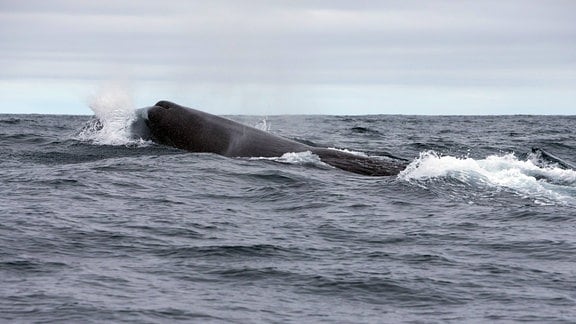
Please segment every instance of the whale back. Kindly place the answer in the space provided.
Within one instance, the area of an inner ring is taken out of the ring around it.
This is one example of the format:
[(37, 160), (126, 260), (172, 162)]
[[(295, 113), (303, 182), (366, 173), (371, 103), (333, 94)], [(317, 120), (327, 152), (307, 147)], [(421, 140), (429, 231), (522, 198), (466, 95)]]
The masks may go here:
[(230, 157), (279, 157), (286, 153), (310, 151), (320, 157), (321, 161), (337, 168), (359, 174), (375, 176), (383, 176), (396, 175), (406, 167), (407, 163), (357, 155), (333, 149), (314, 147), (285, 138), (221, 117), (190, 108), (184, 107), (168, 101), (161, 101), (147, 110), (146, 123), (150, 131), (152, 140), (167, 145), (193, 152), (199, 152), (214, 153)]
[(280, 156), (287, 152), (298, 152), (310, 150), (310, 146), (274, 135), (269, 133), (225, 118), (182, 106), (166, 101), (161, 101), (148, 110), (147, 123), (154, 140), (161, 143), (194, 152), (208, 152), (233, 157), (267, 157)]

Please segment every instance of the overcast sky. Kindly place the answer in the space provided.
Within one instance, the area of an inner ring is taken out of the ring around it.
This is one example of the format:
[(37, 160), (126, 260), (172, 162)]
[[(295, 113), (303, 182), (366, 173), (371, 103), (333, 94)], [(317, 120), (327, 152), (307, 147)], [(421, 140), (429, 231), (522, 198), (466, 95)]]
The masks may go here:
[(92, 114), (87, 103), (89, 97), (111, 87), (129, 94), (137, 106), (149, 106), (162, 98), (218, 114), (281, 114), (292, 113), (339, 114), (576, 114), (576, 0), (476, 0), (472, 1), (402, 0), (162, 0), (108, 0), (88, 1), (66, 0), (0, 0), (0, 113)]

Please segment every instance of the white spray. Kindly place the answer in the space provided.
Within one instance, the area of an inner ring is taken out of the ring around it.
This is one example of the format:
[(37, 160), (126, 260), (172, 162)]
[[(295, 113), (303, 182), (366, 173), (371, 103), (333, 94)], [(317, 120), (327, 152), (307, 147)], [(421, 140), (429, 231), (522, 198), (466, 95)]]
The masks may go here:
[(89, 141), (95, 144), (106, 145), (124, 145), (133, 144), (134, 140), (130, 136), (130, 126), (136, 117), (135, 113), (135, 109), (131, 95), (127, 88), (119, 85), (108, 85), (102, 87), (97, 93), (89, 98), (89, 106), (94, 113), (96, 118), (87, 125), (78, 135), (79, 140)]
[(526, 161), (518, 160), (514, 154), (508, 154), (503, 156), (491, 155), (484, 159), (462, 158), (447, 156), (442, 156), (433, 151), (421, 152), (419, 159), (415, 160), (403, 171), (398, 175), (399, 179), (419, 184), (425, 186), (427, 180), (438, 178), (451, 178), (467, 184), (473, 187), (478, 186), (487, 186), (495, 188), (508, 188), (523, 196), (531, 197), (537, 200), (541, 198), (566, 204), (576, 204), (576, 170), (565, 170), (554, 166), (544, 167), (536, 165), (530, 160)]

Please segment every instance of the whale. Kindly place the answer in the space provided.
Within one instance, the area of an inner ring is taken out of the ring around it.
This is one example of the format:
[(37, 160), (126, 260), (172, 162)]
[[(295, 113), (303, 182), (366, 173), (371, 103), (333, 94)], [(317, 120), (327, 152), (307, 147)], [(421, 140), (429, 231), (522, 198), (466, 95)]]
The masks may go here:
[(158, 102), (153, 106), (140, 109), (138, 113), (141, 117), (136, 120), (132, 126), (133, 132), (144, 139), (150, 140), (156, 143), (192, 152), (205, 153), (212, 153), (228, 157), (240, 158), (245, 157), (280, 157), (284, 154), (294, 152), (310, 152), (318, 156), (322, 162), (339, 169), (358, 174), (372, 176), (391, 176), (396, 175), (408, 165), (405, 161), (398, 159), (364, 156), (330, 148), (313, 146), (257, 129), (229, 119), (187, 107), (168, 101), (163, 100)]

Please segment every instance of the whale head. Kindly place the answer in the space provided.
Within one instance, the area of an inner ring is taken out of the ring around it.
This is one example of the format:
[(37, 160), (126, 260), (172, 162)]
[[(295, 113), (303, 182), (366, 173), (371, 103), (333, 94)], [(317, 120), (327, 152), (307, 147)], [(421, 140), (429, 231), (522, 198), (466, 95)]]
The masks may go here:
[(207, 113), (186, 107), (164, 100), (156, 103), (154, 106), (146, 108), (146, 115), (145, 122), (151, 134), (151, 140), (158, 143), (195, 152), (210, 152), (219, 153), (223, 151), (227, 148), (226, 139), (221, 140), (219, 129), (213, 121), (221, 118)]

